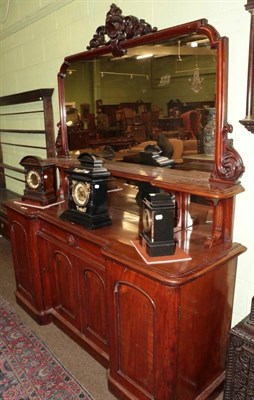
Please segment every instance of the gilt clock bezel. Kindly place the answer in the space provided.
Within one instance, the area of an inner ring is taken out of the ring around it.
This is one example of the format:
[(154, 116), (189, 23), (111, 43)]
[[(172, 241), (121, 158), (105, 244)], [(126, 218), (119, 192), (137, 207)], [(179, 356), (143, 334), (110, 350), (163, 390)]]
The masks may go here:
[(142, 215), (142, 219), (143, 229), (145, 233), (147, 233), (151, 231), (152, 226), (152, 222), (153, 218), (152, 213), (149, 209), (145, 208), (143, 208)]
[[(72, 182), (72, 186), (71, 191), (72, 197), (75, 203), (78, 207), (82, 207), (82, 208), (86, 207), (89, 201), (90, 196), (91, 192), (91, 185), (89, 182), (77, 181), (73, 180)], [(79, 188), (82, 188), (83, 193), (82, 193), (84, 197), (82, 201), (79, 196), (80, 196), (80, 192), (78, 192)]]
[[(41, 177), (39, 173), (36, 169), (32, 169), (27, 172), (26, 180), (27, 186), (31, 189), (39, 189), (37, 188), (41, 185), (42, 181)], [(36, 184), (32, 182), (34, 181), (33, 180), (32, 176), (35, 176), (37, 180)]]

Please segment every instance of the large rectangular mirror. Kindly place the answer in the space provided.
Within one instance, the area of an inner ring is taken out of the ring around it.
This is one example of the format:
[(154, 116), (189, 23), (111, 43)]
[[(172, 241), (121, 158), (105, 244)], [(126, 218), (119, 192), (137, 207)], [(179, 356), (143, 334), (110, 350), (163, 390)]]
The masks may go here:
[(105, 144), (111, 145), (115, 149), (128, 147), (133, 144), (156, 139), (160, 133), (169, 138), (177, 138), (183, 140), (193, 140), (192, 146), (193, 154), (207, 156), (207, 160), (213, 160), (214, 146), (202, 139), (209, 112), (215, 111), (216, 69), (216, 50), (211, 48), (208, 38), (203, 36), (193, 35), (182, 38), (176, 38), (169, 43), (163, 43), (155, 45), (138, 46), (129, 50), (127, 55), (120, 58), (107, 54), (101, 58), (73, 63), (67, 70), (65, 82), (66, 122), (69, 127), (73, 127), (78, 124), (83, 128), (84, 141), (76, 142), (73, 131), (69, 128), (68, 143), (70, 150), (80, 149), (87, 144), (94, 147)]
[(69, 150), (82, 150), (88, 147), (95, 148), (104, 145), (110, 145), (116, 151), (130, 148), (143, 142), (156, 141), (160, 134), (171, 140), (180, 140), (184, 145), (180, 159), (190, 166), (192, 161), (205, 162), (212, 179), (219, 181), (236, 181), (243, 172), (242, 160), (226, 136), (233, 129), (227, 122), (227, 61), (228, 41), (226, 37), (220, 37), (219, 33), (204, 19), (158, 31), (144, 21), (131, 16), (124, 17), (113, 4), (107, 16), (105, 26), (100, 26), (91, 41), (87, 51), (66, 57), (58, 75), (61, 122), (58, 139), (58, 157), (69, 157)]

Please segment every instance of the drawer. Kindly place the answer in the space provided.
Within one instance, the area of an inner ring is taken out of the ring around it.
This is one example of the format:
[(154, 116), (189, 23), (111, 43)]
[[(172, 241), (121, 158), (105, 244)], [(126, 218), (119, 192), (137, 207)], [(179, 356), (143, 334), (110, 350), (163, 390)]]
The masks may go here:
[(43, 237), (47, 234), (48, 240), (56, 242), (61, 243), (69, 248), (69, 250), (73, 249), (73, 251), (77, 252), (76, 255), (80, 256), (84, 255), (86, 257), (88, 256), (96, 260), (104, 263), (104, 257), (101, 253), (101, 244), (97, 244), (88, 239), (83, 238), (83, 237), (64, 229), (59, 228), (59, 227), (49, 223), (42, 221), (41, 224), (41, 233)]

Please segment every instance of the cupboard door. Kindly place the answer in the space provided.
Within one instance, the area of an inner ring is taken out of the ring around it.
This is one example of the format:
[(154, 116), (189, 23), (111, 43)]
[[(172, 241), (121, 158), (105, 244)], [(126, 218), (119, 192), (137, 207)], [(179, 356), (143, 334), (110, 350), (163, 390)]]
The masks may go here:
[(82, 333), (100, 348), (108, 354), (108, 330), (107, 326), (106, 303), (105, 273), (104, 268), (90, 261), (92, 260), (86, 261), (81, 259), (77, 259), (79, 271), (79, 284), (80, 290), (81, 312), (81, 327)]
[(158, 282), (149, 279), (114, 262), (108, 261), (106, 267), (108, 293), (110, 348), (110, 360), (109, 383), (110, 388), (115, 395), (120, 396), (127, 391), (140, 400), (146, 400), (154, 398), (161, 400), (174, 398), (177, 372), (177, 356), (179, 301), (179, 290), (162, 285)]
[(51, 244), (49, 246), (49, 258), (51, 265), (52, 287), (52, 299), (53, 307), (57, 313), (72, 324), (75, 328), (80, 329), (79, 304), (79, 292), (77, 276), (77, 271), (76, 258), (70, 253), (62, 248), (62, 247)]
[(154, 393), (153, 371), (153, 367), (155, 363), (154, 341), (156, 317), (156, 306), (150, 296), (140, 288), (125, 282), (118, 282), (115, 288), (115, 304), (117, 316), (117, 344), (119, 356), (119, 362), (118, 366), (122, 375), (131, 380), (137, 385), (150, 393)]
[(8, 219), (10, 227), (11, 242), (16, 283), (16, 296), (18, 300), (27, 310), (31, 315), (34, 318), (41, 323), (46, 323), (47, 318), (44, 312), (43, 292), (37, 247), (37, 233), (39, 224), (37, 218), (29, 218), (13, 211), (8, 209)]
[(35, 303), (34, 293), (35, 293), (33, 282), (33, 272), (30, 258), (31, 252), (31, 246), (29, 243), (29, 238), (27, 225), (25, 220), (15, 220), (11, 222), (11, 232), (13, 255), (14, 259), (15, 271), (17, 290), (29, 302), (34, 305)]

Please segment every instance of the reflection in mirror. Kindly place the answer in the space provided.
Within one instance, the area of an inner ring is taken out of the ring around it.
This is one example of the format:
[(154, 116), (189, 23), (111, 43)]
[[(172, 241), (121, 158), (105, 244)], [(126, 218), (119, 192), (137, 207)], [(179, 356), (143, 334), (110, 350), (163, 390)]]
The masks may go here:
[[(106, 16), (105, 24), (98, 27), (85, 52), (66, 56), (58, 74), (58, 79), (60, 119), (58, 136), (56, 145), (58, 157), (70, 157), (69, 150), (105, 145), (110, 148), (110, 153), (140, 146), (155, 140), (162, 133), (177, 151), (172, 157), (190, 169), (192, 161), (202, 169), (211, 171), (211, 181), (237, 183), (244, 170), (242, 159), (233, 146), (232, 141), (228, 139), (228, 133), (232, 133), (232, 127), (227, 121), (227, 67), (228, 39), (220, 36), (216, 29), (203, 19), (158, 31), (145, 21), (133, 16), (123, 16), (121, 11), (116, 5), (112, 4)], [(71, 111), (78, 114), (75, 126), (67, 114), (66, 106), (75, 108)], [(143, 55), (151, 57), (136, 59)]]
[[(185, 153), (177, 157), (176, 163), (183, 163), (183, 156), (187, 162), (197, 159), (213, 161), (214, 157), (214, 131), (215, 127), (212, 123), (215, 115), (215, 100), (217, 51), (211, 48), (208, 37), (194, 34), (176, 38), (153, 45), (139, 46), (129, 49), (127, 54), (121, 58), (106, 54), (98, 59), (84, 60), (74, 63), (68, 68), (65, 83), (66, 121), (69, 127), (76, 125), (83, 128), (86, 139), (77, 142), (69, 128), (68, 142), (70, 150), (81, 149), (88, 144), (93, 147), (105, 145), (111, 145), (115, 151), (134, 146), (147, 141), (156, 141), (161, 134), (171, 139), (179, 139), (184, 142)], [(210, 130), (206, 127), (210, 118)], [(70, 105), (75, 105), (70, 113)]]

